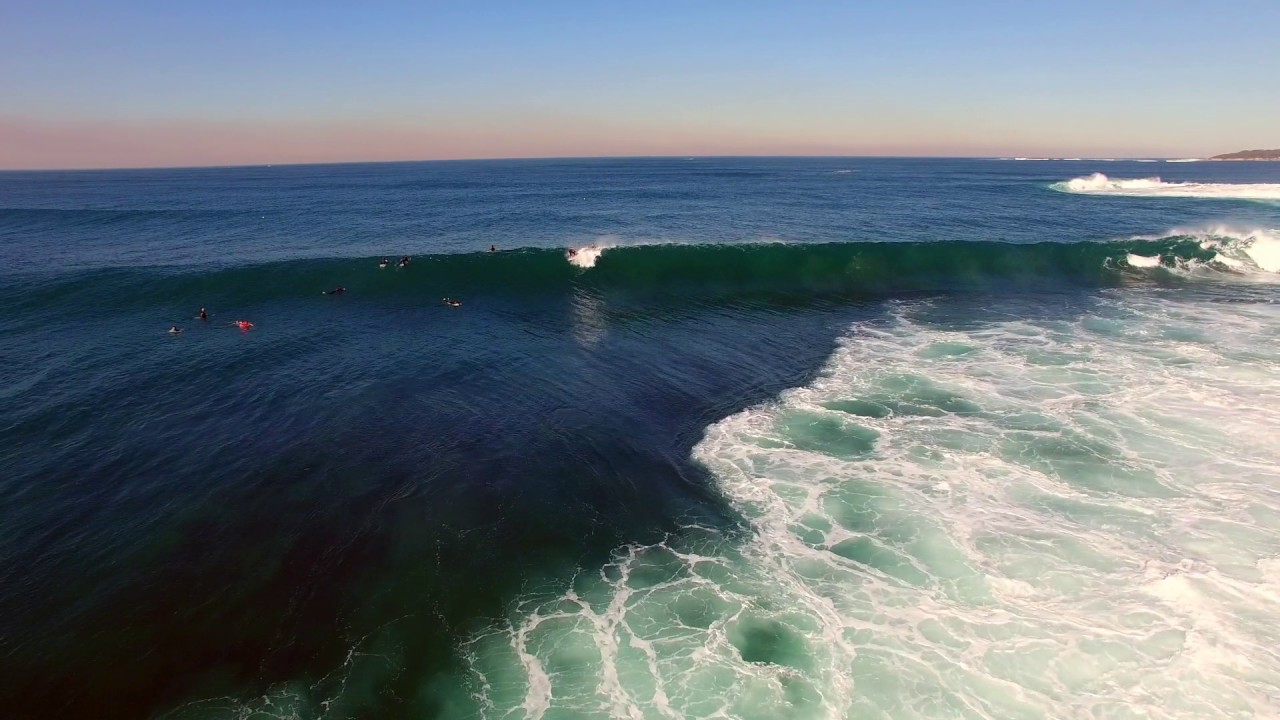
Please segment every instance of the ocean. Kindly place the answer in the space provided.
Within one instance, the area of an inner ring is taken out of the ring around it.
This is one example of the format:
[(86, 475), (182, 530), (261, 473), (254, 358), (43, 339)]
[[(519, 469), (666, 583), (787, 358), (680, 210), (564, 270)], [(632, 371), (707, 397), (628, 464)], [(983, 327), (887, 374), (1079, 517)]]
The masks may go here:
[(9, 718), (319, 719), (324, 718), (1253, 718), (1280, 713), (1280, 163), (848, 158), (658, 158), (497, 161), (0, 173), (0, 713)]

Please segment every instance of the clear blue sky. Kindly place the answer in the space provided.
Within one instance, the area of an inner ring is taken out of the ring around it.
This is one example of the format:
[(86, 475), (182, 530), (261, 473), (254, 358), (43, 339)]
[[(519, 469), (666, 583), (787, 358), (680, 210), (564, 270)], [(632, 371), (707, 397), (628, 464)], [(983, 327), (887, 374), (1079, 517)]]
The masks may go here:
[(73, 167), (534, 156), (664, 154), (895, 154), (918, 155), (1199, 156), (1247, 148), (1280, 146), (1280, 0), (1204, 2), (674, 2), (370, 3), (210, 2), (195, 10), (174, 2), (0, 1), (0, 167)]

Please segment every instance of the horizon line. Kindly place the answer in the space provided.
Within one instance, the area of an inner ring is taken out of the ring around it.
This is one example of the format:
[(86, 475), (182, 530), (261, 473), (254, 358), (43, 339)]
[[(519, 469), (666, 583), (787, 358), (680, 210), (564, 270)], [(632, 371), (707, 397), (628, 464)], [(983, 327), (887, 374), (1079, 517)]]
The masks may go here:
[(0, 168), (0, 173), (44, 172), (109, 172), (122, 171), (231, 169), (273, 167), (305, 167), (365, 165), (529, 161), (580, 160), (706, 159), (876, 159), (1052, 161), (1066, 162), (1148, 160), (1161, 161), (1187, 159), (1209, 161), (1213, 158), (1193, 158), (1177, 156), (1073, 157), (1031, 157), (1004, 155), (925, 155), (867, 154), (845, 155), (809, 154), (758, 154), (656, 155), (638, 154), (632, 155), (499, 156), (487, 157), (390, 160), (358, 160), (272, 163), (240, 163), (221, 165), (163, 165), (91, 167)]

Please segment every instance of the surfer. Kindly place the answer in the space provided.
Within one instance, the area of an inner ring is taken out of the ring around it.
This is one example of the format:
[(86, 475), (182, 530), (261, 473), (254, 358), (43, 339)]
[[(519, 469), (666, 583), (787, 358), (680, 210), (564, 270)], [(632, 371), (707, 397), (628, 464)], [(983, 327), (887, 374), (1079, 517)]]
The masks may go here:
[(329, 295), (339, 295), (344, 294), (347, 288), (340, 286), (331, 290), (324, 293), (324, 294)]
[(379, 267), (381, 269), (385, 269), (389, 264), (389, 259), (384, 257), (380, 260)]
[(462, 301), (452, 298), (447, 297), (443, 299), (443, 304), (452, 307), (460, 307)]
[(203, 321), (208, 321), (208, 316), (205, 308), (201, 307), (199, 311), (198, 318)]
[(237, 327), (242, 330), (245, 331), (254, 327), (254, 325), (252, 322), (245, 320), (233, 321), (235, 322), (229, 323), (233, 326)]
[(410, 263), (411, 259), (409, 256), (403, 256), (399, 262), (399, 267), (404, 268), (402, 267), (407, 267)]
[(489, 249), (489, 252), (494, 253), (498, 252), (497, 251), (496, 245), (491, 245)]
[(567, 257), (572, 257), (576, 256), (577, 252), (577, 250), (573, 248), (569, 248), (567, 252)]
[(171, 334), (179, 334), (183, 332), (183, 329), (175, 325), (176, 326), (171, 326), (171, 328), (167, 331)]

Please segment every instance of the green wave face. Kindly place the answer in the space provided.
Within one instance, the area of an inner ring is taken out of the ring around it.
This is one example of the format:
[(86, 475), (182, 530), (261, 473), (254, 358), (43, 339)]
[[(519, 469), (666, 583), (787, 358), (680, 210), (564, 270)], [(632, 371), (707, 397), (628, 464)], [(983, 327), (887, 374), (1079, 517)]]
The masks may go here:
[[(562, 250), (531, 249), (489, 253), (419, 256), (406, 268), (378, 268), (378, 258), (310, 260), (203, 270), (160, 268), (101, 270), (63, 279), (27, 276), (5, 303), (16, 308), (69, 304), (91, 306), (98, 312), (159, 302), (214, 303), (243, 305), (314, 296), (338, 286), (347, 288), (346, 299), (379, 300), (488, 296), (511, 297), (552, 296), (583, 289), (619, 295), (624, 300), (713, 302), (756, 295), (802, 296), (827, 294), (860, 297), (931, 292), (1085, 288), (1180, 282), (1184, 279), (1172, 271), (1190, 264), (1212, 264), (1218, 253), (1187, 236), (1154, 240), (1028, 244), (953, 242), (716, 245), (657, 245), (604, 248), (591, 268), (574, 265)], [(1131, 254), (1148, 260), (1140, 265), (1126, 261)]]

